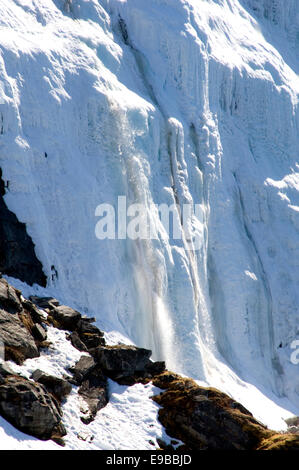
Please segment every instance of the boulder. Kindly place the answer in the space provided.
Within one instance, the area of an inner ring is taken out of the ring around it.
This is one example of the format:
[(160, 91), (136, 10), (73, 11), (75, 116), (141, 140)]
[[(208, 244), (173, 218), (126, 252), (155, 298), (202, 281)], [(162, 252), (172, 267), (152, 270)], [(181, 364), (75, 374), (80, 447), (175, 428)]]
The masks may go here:
[(56, 299), (52, 297), (46, 297), (30, 296), (29, 299), (35, 304), (42, 309), (43, 309), (47, 308), (51, 310), (52, 309), (55, 307), (59, 306), (59, 301)]
[(88, 405), (88, 413), (81, 417), (81, 419), (85, 424), (89, 424), (93, 420), (96, 415), (97, 411), (106, 406), (108, 402), (108, 386), (106, 377), (103, 374), (100, 368), (91, 356), (81, 356), (80, 360), (75, 365), (75, 366), (69, 369), (73, 375), (75, 384), (80, 385), (78, 392)]
[(76, 330), (81, 340), (85, 345), (88, 350), (95, 348), (101, 345), (105, 345), (104, 334), (99, 328), (92, 324), (90, 320), (85, 318), (81, 318), (78, 323)]
[(25, 299), (23, 300), (22, 301), (22, 305), (23, 309), (29, 313), (31, 317), (33, 322), (36, 323), (40, 324), (45, 321), (45, 318), (42, 313), (36, 305), (32, 302), (29, 300)]
[(83, 318), (81, 318), (77, 326), (77, 330), (80, 335), (85, 334), (93, 334), (103, 338), (104, 334), (99, 328), (92, 324), (92, 323), (89, 319)]
[(46, 340), (47, 338), (47, 333), (43, 326), (39, 324), (34, 324), (31, 331), (34, 338), (38, 341), (42, 342)]
[(42, 385), (21, 377), (14, 375), (7, 375), (0, 385), (0, 415), (18, 429), (23, 432), (44, 440), (61, 437), (66, 434), (64, 427), (61, 422), (62, 413), (58, 403), (46, 390)]
[(14, 360), (17, 364), (21, 364), (25, 359), (37, 357), (40, 355), (34, 339), (17, 315), (9, 313), (3, 310), (0, 310), (0, 340), (3, 341), (5, 349), (5, 360)]
[[(81, 318), (81, 314), (77, 311), (70, 307), (62, 305), (54, 308), (51, 312), (51, 318), (54, 320), (53, 325), (59, 328), (67, 330), (72, 331), (76, 330), (78, 323)], [(49, 320), (50, 314), (48, 318)]]
[(71, 392), (72, 388), (70, 382), (64, 379), (53, 376), (45, 373), (38, 369), (33, 372), (32, 377), (37, 383), (43, 384), (47, 391), (53, 395), (54, 395), (56, 399), (60, 402)]
[(96, 362), (95, 361), (91, 356), (83, 355), (82, 355), (78, 362), (72, 367), (69, 370), (73, 375), (74, 384), (81, 385), (84, 379), (86, 379), (96, 366)]
[(145, 378), (150, 378), (158, 372), (165, 370), (165, 363), (161, 362), (155, 363), (150, 360), (151, 351), (146, 349), (121, 344), (116, 346), (99, 346), (95, 351), (94, 357), (105, 375), (121, 384), (131, 385)]
[(66, 336), (67, 338), (75, 348), (82, 352), (88, 352), (88, 350), (86, 346), (81, 340), (77, 332), (75, 331), (70, 334)]
[(78, 392), (83, 398), (86, 402), (89, 408), (89, 412), (86, 416), (81, 416), (82, 423), (88, 424), (93, 421), (98, 411), (107, 405), (108, 401), (108, 390), (107, 379), (102, 373), (99, 368), (93, 368), (83, 380)]
[(161, 373), (164, 371), (165, 371), (166, 366), (164, 361), (158, 361), (154, 362), (150, 361), (145, 367), (145, 372), (148, 377), (150, 375), (151, 377)]

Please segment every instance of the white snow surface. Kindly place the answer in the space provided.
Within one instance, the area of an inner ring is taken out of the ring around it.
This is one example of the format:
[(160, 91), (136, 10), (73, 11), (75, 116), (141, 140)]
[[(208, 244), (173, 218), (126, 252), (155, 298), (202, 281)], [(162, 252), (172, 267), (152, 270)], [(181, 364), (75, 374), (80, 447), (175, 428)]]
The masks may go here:
[[(298, 0), (1, 0), (0, 13), (0, 165), (3, 171), (3, 179), (10, 182), (5, 199), (8, 206), (27, 227), (49, 280), (47, 289), (35, 288), (27, 290), (50, 293), (64, 303), (96, 317), (99, 327), (107, 331), (111, 341), (125, 340), (152, 349), (154, 359), (165, 359), (169, 368), (221, 389), (240, 401), (259, 419), (274, 429), (286, 429), (283, 419), (299, 412), (299, 366), (290, 363), (291, 343), (299, 337), (299, 165), (298, 161), (299, 127), (298, 99), (299, 91), (299, 7)], [(95, 208), (102, 202), (116, 205), (118, 195), (126, 195), (128, 203), (139, 202), (150, 208), (152, 203), (201, 203), (202, 218), (190, 220), (201, 241), (200, 251), (186, 251), (184, 241), (165, 239), (158, 215), (152, 211), (151, 217), (159, 235), (159, 240), (98, 240), (95, 235)], [(98, 445), (119, 445), (107, 435)], [(58, 278), (52, 277), (51, 265), (56, 267)]]

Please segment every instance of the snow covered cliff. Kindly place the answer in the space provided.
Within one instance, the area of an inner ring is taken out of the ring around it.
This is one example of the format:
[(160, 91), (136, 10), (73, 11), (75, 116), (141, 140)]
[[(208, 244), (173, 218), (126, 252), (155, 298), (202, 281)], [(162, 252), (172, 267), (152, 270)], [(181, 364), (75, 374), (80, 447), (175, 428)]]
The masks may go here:
[[(7, 188), (5, 199), (8, 208), (26, 225), (48, 280), (48, 292), (82, 311), (96, 316), (100, 327), (127, 337), (140, 346), (151, 348), (155, 359), (165, 359), (169, 368), (215, 386), (233, 395), (266, 423), (279, 407), (299, 414), (299, 365), (290, 363), (291, 345), (299, 336), (299, 165), (298, 161), (299, 127), (298, 99), (299, 91), (299, 8), (295, 0), (3, 0), (0, 7), (0, 165)], [(102, 203), (117, 205), (118, 196), (126, 196), (128, 203), (140, 202), (150, 209), (152, 204), (200, 204), (201, 215), (189, 221), (201, 242), (199, 250), (186, 250), (185, 240), (165, 239), (158, 213), (151, 211), (150, 216), (159, 236), (158, 240), (98, 240), (95, 235), (95, 208)]]

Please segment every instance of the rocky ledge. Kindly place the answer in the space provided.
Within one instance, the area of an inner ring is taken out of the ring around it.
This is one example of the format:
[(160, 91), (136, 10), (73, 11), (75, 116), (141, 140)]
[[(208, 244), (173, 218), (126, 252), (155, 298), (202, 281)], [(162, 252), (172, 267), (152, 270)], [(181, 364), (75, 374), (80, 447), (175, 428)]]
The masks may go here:
[(290, 423), (293, 432), (280, 434), (268, 429), (255, 419), (250, 412), (227, 395), (215, 389), (198, 386), (194, 380), (182, 377), (165, 369), (165, 362), (152, 362), (150, 350), (130, 345), (119, 344), (113, 346), (105, 344), (104, 333), (93, 324), (96, 319), (83, 317), (79, 312), (69, 307), (59, 304), (58, 300), (50, 297), (30, 297), (30, 301), (23, 297), (21, 292), (9, 285), (5, 279), (0, 279), (0, 339), (4, 344), (5, 361), (10, 360), (20, 364), (28, 358), (38, 357), (47, 345), (47, 329), (49, 325), (66, 331), (66, 336), (74, 348), (84, 353), (74, 366), (66, 372), (66, 379), (51, 376), (40, 370), (35, 370), (30, 379), (16, 375), (4, 361), (0, 365), (0, 415), (18, 429), (42, 440), (52, 439), (62, 445), (66, 431), (63, 425), (61, 404), (67, 397), (73, 386), (78, 387), (78, 393), (85, 401), (88, 409), (81, 417), (82, 422), (87, 425), (94, 419), (98, 411), (107, 405), (109, 398), (107, 378), (128, 386), (138, 383), (146, 384), (151, 381), (163, 391), (152, 398), (159, 406), (159, 419), (169, 436), (179, 440), (183, 443), (177, 450), (299, 450), (299, 436), (294, 431), (298, 421)]
[(161, 406), (159, 413), (159, 419), (170, 436), (184, 442), (184, 450), (299, 450), (299, 436), (291, 434), (280, 434), (268, 429), (255, 419), (247, 409), (227, 395), (213, 388), (199, 387), (193, 379), (183, 378), (176, 374), (166, 371), (153, 379), (154, 385), (165, 390), (152, 399)]

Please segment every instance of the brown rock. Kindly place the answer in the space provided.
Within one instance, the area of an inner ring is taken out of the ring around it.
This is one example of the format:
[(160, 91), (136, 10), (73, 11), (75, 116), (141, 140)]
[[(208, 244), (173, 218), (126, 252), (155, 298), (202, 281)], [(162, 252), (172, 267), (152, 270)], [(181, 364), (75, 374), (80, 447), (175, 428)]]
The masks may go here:
[(282, 435), (278, 438), (276, 433), (269, 430), (255, 419), (248, 410), (225, 394), (215, 389), (200, 387), (191, 379), (184, 378), (167, 371), (153, 379), (153, 384), (166, 390), (159, 395), (154, 396), (153, 400), (161, 406), (159, 413), (159, 419), (170, 436), (180, 440), (185, 444), (185, 448), (192, 450), (252, 450), (263, 449), (268, 450), (273, 447), (290, 447), (293, 451), (296, 445), (299, 451), (299, 436)]
[(62, 305), (54, 308), (51, 312), (51, 316), (54, 321), (54, 326), (58, 327), (58, 328), (67, 330), (72, 331), (76, 330), (79, 321), (81, 317), (80, 313), (70, 307)]

